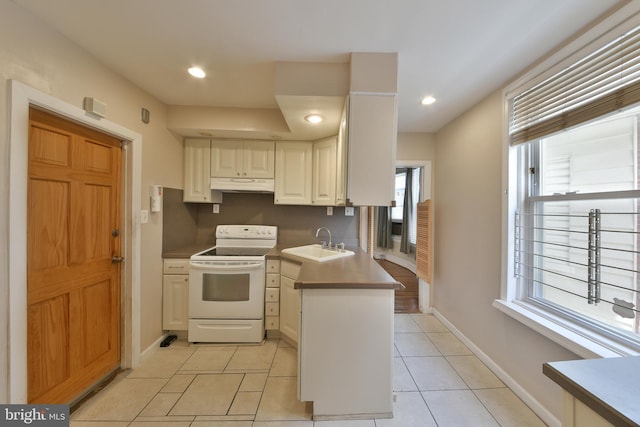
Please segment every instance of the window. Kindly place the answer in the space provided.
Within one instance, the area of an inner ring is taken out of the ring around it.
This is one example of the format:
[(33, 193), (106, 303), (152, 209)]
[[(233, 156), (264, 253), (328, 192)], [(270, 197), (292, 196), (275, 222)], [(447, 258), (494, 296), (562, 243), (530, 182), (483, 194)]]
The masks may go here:
[(522, 283), (525, 299), (583, 321), (591, 322), (617, 333), (637, 338), (640, 331), (638, 271), (640, 240), (638, 205), (638, 143), (637, 132), (640, 109), (636, 109), (533, 142), (521, 148), (524, 166), (522, 203), (516, 214), (516, 252), (515, 274)]
[[(420, 190), (421, 168), (418, 167), (414, 168), (402, 168), (396, 169), (395, 182), (395, 202), (396, 206), (391, 209), (392, 221), (392, 234), (397, 235), (402, 235), (402, 225), (406, 218), (409, 222), (408, 226), (409, 242), (414, 246), (416, 242), (416, 214), (417, 204), (420, 200)], [(405, 211), (405, 195), (408, 170), (412, 174), (411, 185), (411, 195), (412, 205)]]
[(518, 302), (567, 329), (600, 343), (612, 341), (636, 352), (640, 349), (640, 210), (640, 175), (638, 142), (640, 126), (640, 26), (530, 87), (508, 95), (510, 156), (510, 186), (517, 194), (512, 195), (508, 246), (510, 267), (507, 300)]

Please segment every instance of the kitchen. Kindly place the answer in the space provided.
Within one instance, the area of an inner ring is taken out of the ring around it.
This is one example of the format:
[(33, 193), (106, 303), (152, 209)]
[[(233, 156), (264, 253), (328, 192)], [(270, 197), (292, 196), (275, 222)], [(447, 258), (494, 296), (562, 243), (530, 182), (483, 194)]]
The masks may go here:
[[(397, 159), (433, 160), (434, 164), (434, 196), (441, 210), (436, 215), (443, 221), (436, 225), (435, 251), (440, 254), (436, 264), (436, 279), (441, 286), (434, 296), (434, 307), (466, 336), (516, 384), (530, 397), (529, 406), (538, 406), (538, 412), (550, 414), (549, 419), (558, 418), (561, 412), (560, 391), (539, 372), (545, 361), (575, 359), (574, 353), (491, 308), (492, 301), (499, 296), (500, 261), (501, 203), (500, 147), (502, 99), (499, 89), (488, 96), (478, 100), (469, 111), (436, 133), (402, 133), (398, 136)], [(17, 79), (29, 86), (79, 107), (86, 96), (93, 96), (109, 105), (109, 119), (145, 137), (138, 168), (141, 172), (138, 193), (146, 198), (149, 185), (156, 184), (169, 188), (183, 188), (182, 162), (183, 148), (182, 138), (167, 130), (168, 111), (165, 105), (122, 78), (14, 3), (2, 3), (3, 52), (2, 67), (4, 79)], [(139, 227), (142, 259), (139, 266), (141, 323), (139, 335), (132, 341), (139, 354), (155, 346), (161, 336), (162, 296), (157, 284), (161, 282), (162, 215), (151, 213), (147, 224)], [(150, 125), (143, 125), (139, 119), (140, 105), (152, 112)], [(3, 171), (10, 164), (7, 141), (3, 153)], [(9, 194), (9, 182), (3, 177), (2, 194)], [(459, 258), (468, 263), (469, 271), (459, 270)], [(3, 242), (12, 241), (8, 228), (3, 230)], [(9, 259), (2, 257), (2, 271), (8, 271)], [(2, 378), (9, 378), (9, 369), (2, 363)], [(3, 128), (7, 128), (7, 111), (2, 109)], [(461, 218), (454, 227), (445, 218)], [(8, 89), (3, 85), (3, 100), (9, 97)], [(481, 229), (470, 226), (471, 222), (484, 224)], [(9, 214), (3, 209), (2, 216), (4, 225)], [(2, 353), (2, 361), (9, 360), (8, 354)], [(3, 285), (9, 282), (9, 277), (3, 277)], [(309, 227), (308, 237), (316, 230)], [(464, 300), (455, 295), (467, 295)]]

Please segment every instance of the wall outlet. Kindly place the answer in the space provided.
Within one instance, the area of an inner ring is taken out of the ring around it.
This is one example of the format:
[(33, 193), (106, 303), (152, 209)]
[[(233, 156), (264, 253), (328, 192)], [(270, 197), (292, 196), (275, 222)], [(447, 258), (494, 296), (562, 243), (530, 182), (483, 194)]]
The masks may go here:
[(220, 204), (213, 204), (213, 213), (218, 214), (220, 211)]
[(354, 216), (354, 207), (345, 207), (345, 216)]
[(145, 224), (148, 223), (149, 219), (149, 211), (147, 210), (141, 210), (140, 213), (140, 222), (141, 224)]
[(332, 206), (328, 206), (327, 209), (327, 216), (332, 216), (333, 214), (333, 208)]

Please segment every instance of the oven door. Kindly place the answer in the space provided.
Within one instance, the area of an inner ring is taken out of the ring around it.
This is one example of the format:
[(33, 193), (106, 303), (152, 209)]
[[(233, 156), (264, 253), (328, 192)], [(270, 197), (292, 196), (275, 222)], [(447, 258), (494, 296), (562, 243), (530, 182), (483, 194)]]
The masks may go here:
[(262, 319), (264, 315), (265, 269), (265, 261), (240, 261), (192, 260), (190, 264), (189, 283), (189, 317), (193, 319)]

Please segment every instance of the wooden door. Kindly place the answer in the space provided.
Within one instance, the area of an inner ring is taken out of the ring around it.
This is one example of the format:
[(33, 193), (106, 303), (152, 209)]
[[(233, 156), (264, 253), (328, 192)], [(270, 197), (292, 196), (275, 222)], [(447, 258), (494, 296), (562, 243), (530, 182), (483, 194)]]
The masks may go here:
[(120, 263), (112, 263), (112, 257), (121, 255), (120, 241), (121, 157), (120, 140), (32, 108), (30, 112), (27, 229), (27, 288), (28, 321), (27, 354), (29, 403), (69, 403), (120, 366)]

